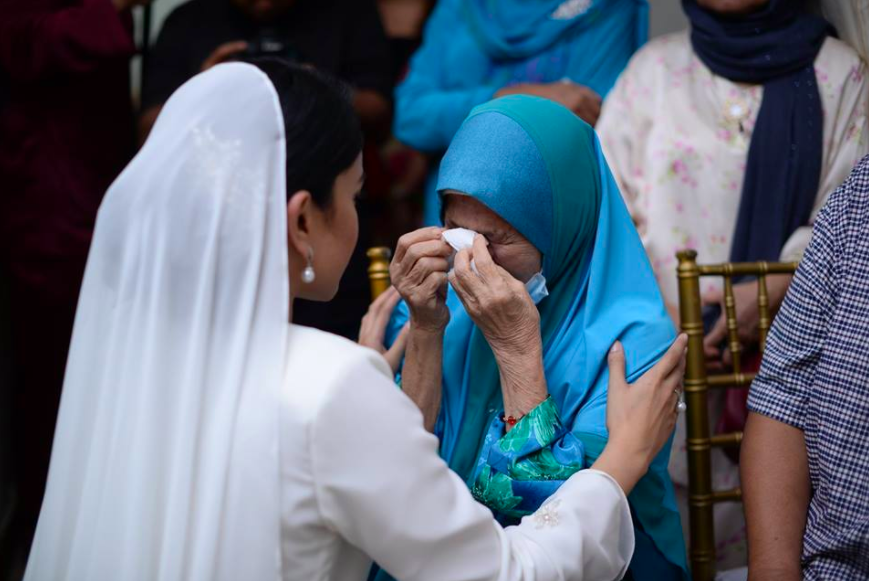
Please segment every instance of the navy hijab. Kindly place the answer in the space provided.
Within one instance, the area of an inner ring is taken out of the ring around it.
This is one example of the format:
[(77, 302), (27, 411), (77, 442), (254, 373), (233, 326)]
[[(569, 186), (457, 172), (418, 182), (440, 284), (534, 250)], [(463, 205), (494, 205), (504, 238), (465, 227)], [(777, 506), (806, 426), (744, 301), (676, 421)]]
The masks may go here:
[(756, 12), (736, 17), (726, 17), (700, 7), (695, 0), (683, 0), (683, 8), (691, 22), (691, 41), (695, 53), (713, 73), (735, 82), (762, 84), (764, 88), (763, 99), (751, 140), (741, 198), (731, 251), (731, 261), (778, 260), (783, 246), (791, 234), (809, 221), (819, 185), (823, 150), (823, 115), (813, 63), (832, 27), (822, 18), (808, 14), (802, 0), (770, 0), (766, 6)]

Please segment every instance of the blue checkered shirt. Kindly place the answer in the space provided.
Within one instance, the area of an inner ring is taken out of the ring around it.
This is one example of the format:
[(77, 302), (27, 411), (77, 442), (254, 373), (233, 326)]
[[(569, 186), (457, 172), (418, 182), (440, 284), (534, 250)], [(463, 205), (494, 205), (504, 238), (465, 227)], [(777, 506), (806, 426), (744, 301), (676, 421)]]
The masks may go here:
[(769, 335), (766, 353), (758, 376), (750, 389), (748, 409), (804, 431), (812, 491), (802, 552), (804, 580), (844, 580), (869, 579), (869, 155), (861, 161), (844, 184), (834, 192), (816, 220), (813, 237)]

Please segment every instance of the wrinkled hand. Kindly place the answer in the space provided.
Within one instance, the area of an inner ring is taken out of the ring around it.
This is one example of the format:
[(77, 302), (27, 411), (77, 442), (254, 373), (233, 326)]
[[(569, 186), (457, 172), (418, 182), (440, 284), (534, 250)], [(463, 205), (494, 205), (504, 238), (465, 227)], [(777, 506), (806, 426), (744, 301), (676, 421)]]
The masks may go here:
[(582, 119), (591, 125), (595, 125), (600, 115), (602, 99), (597, 93), (585, 86), (565, 80), (557, 82), (544, 84), (519, 84), (502, 89), (496, 93), (496, 97), (512, 94), (528, 94), (543, 97), (559, 103), (572, 111)]
[[(466, 248), (455, 256), (454, 269), (449, 278), (450, 282), (471, 318), (486, 338), (496, 355), (503, 351), (510, 353), (524, 353), (540, 342), (540, 319), (538, 310), (528, 293), (523, 282), (516, 279), (494, 262), (481, 235), (475, 235), (471, 254)], [(473, 270), (470, 263), (473, 258), (477, 271)]]
[(407, 345), (409, 325), (405, 325), (391, 347), (387, 350), (384, 345), (385, 332), (394, 309), (401, 298), (394, 286), (390, 288), (384, 292), (370, 305), (366, 314), (362, 319), (358, 343), (363, 346), (373, 349), (385, 357), (394, 374), (397, 373), (399, 367)]
[(446, 305), (447, 273), (449, 266), (447, 259), (453, 252), (451, 246), (441, 239), (442, 228), (428, 227), (406, 234), (399, 239), (395, 254), (390, 266), (390, 279), (398, 292), (408, 305), (410, 311), (411, 325), (417, 329), (432, 332), (442, 332), (449, 321), (449, 312)]
[(230, 59), (236, 55), (248, 49), (248, 44), (243, 41), (231, 41), (218, 46), (206, 59), (201, 66), (201, 71), (203, 72)]
[[(735, 301), (738, 339), (745, 345), (753, 345), (759, 341), (759, 310), (757, 300), (759, 283), (755, 280), (734, 285), (733, 292)], [(721, 305), (722, 315), (704, 339), (704, 349), (707, 359), (720, 360), (727, 354), (721, 354), (720, 345), (727, 337), (727, 330), (723, 290), (706, 293), (703, 297), (703, 305)], [(767, 284), (771, 316), (775, 313), (781, 304), (793, 276), (768, 276)]]
[(687, 335), (682, 334), (674, 342), (658, 363), (632, 384), (627, 384), (625, 372), (625, 355), (621, 343), (615, 343), (608, 356), (609, 378), (607, 408), (607, 425), (610, 442), (633, 451), (650, 463), (666, 442), (675, 427), (677, 415), (676, 407), (684, 373), (687, 344)]

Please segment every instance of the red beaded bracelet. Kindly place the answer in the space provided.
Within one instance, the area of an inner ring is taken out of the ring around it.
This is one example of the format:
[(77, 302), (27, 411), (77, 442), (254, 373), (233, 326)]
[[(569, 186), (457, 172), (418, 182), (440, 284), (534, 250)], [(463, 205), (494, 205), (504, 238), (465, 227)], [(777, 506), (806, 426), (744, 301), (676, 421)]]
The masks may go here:
[(510, 416), (502, 417), (502, 421), (511, 426), (515, 426), (518, 421), (518, 419), (511, 415), (508, 415)]

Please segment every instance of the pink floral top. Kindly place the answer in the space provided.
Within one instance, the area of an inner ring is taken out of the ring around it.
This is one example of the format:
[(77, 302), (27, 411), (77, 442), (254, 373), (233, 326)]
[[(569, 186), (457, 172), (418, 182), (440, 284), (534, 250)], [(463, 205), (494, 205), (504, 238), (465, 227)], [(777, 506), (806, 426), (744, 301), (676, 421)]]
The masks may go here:
[[(694, 54), (687, 31), (655, 39), (636, 54), (606, 100), (597, 128), (606, 156), (642, 238), (667, 303), (678, 304), (675, 252), (688, 248), (697, 249), (701, 263), (725, 262), (729, 257), (750, 141), (763, 93), (763, 86), (738, 84), (713, 74)], [(866, 66), (852, 49), (832, 37), (826, 41), (814, 63), (824, 112), (824, 150), (821, 178), (812, 219), (834, 189), (847, 177), (852, 167), (869, 151), (869, 132), (866, 127), (869, 86)], [(792, 234), (782, 251), (783, 260), (799, 260), (811, 237), (811, 223)], [(711, 287), (719, 282), (711, 280), (703, 282)]]

